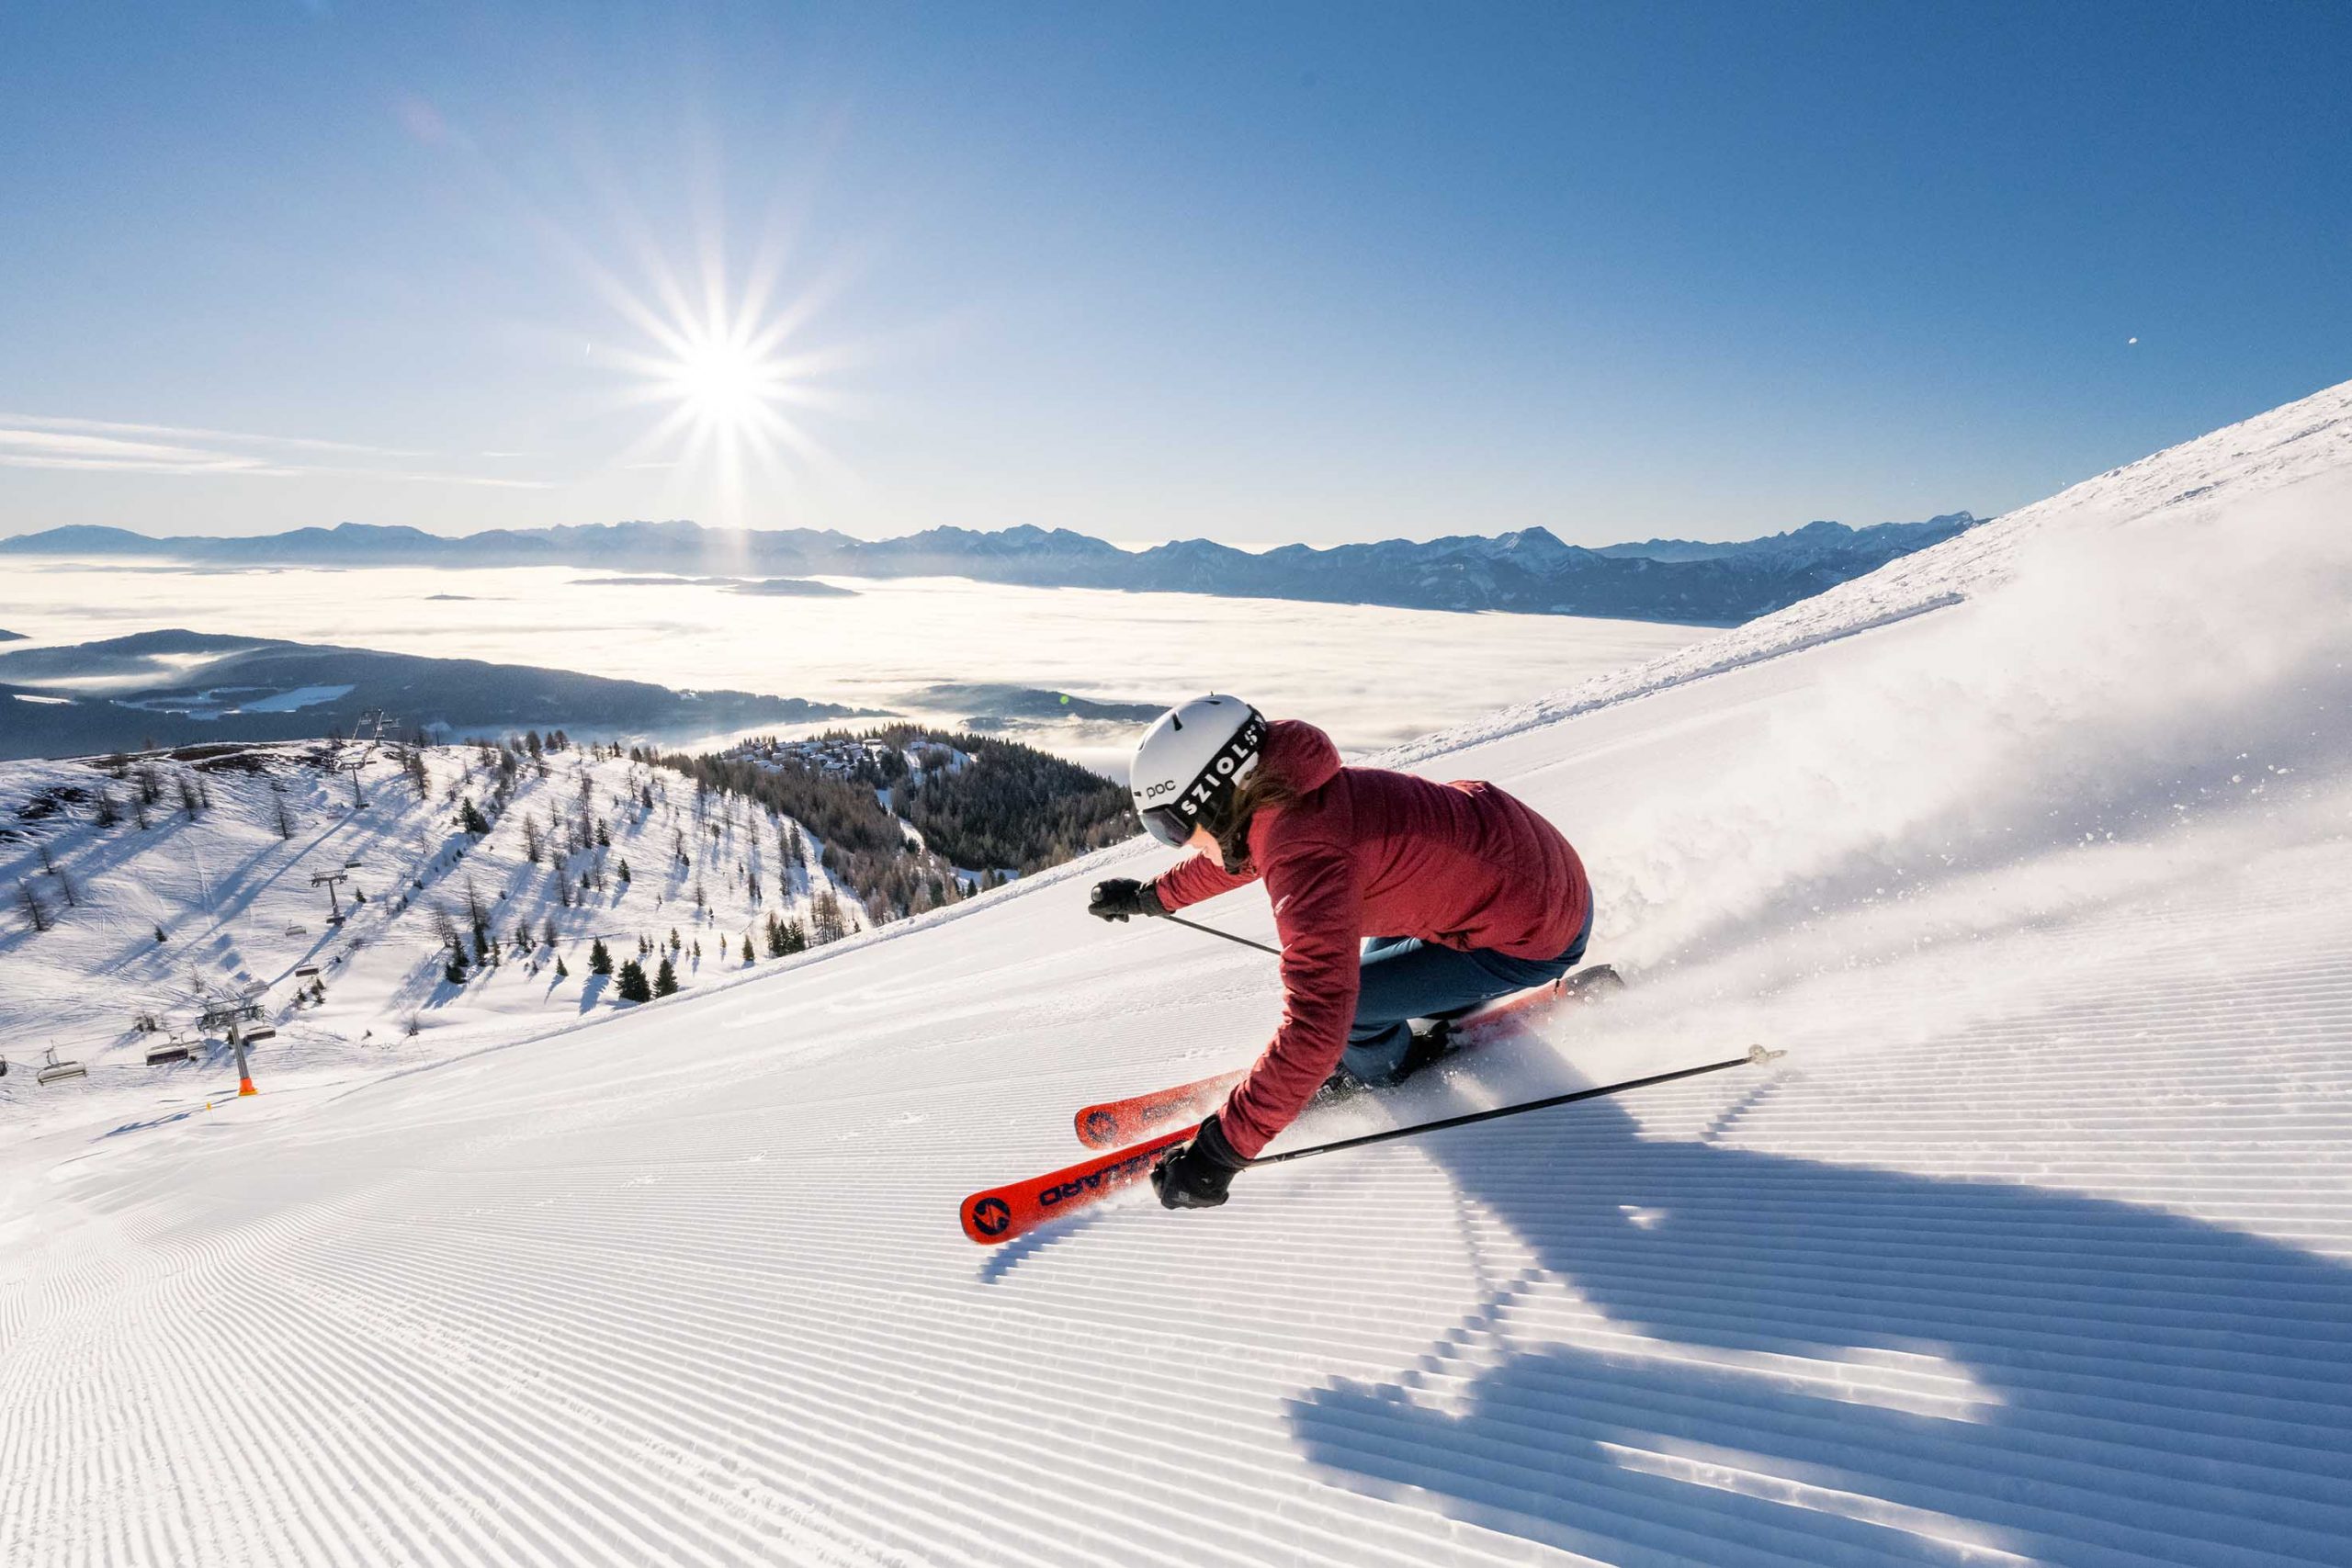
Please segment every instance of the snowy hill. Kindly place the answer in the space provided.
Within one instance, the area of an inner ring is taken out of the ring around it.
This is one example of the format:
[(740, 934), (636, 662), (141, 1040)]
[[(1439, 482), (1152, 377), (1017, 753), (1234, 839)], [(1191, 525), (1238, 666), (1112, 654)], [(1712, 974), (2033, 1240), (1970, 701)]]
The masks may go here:
[[(2352, 1517), (2352, 384), (2122, 468), (1679, 655), (1430, 739), (1391, 761), (1505, 784), (1565, 826), (1595, 872), (1600, 955), (1633, 974), (1623, 997), (1290, 1134), (1301, 1140), (1702, 1061), (1758, 1040), (1789, 1051), (1777, 1065), (1243, 1175), (1226, 1210), (1172, 1216), (1131, 1199), (1003, 1250), (974, 1249), (953, 1219), (963, 1192), (1071, 1159), (1074, 1106), (1247, 1060), (1279, 1005), (1263, 957), (1149, 920), (1105, 930), (1081, 913), (1086, 879), (1163, 863), (1136, 844), (776, 966), (786, 971), (432, 1068), (147, 1118), (59, 1115), (0, 1150), (0, 1560), (13, 1562), (1610, 1563), (2341, 1563)], [(1204, 916), (1262, 939), (1264, 900), (1245, 890)]]
[[(605, 940), (617, 967), (649, 942), (668, 954), (684, 989), (714, 983), (772, 960), (765, 929), (770, 916), (812, 929), (819, 898), (831, 894), (849, 923), (863, 923), (856, 898), (818, 863), (822, 845), (787, 818), (771, 819), (738, 797), (699, 795), (689, 780), (616, 755), (568, 747), (521, 759), (503, 791), (497, 753), (472, 747), (421, 747), (405, 767), (393, 748), (307, 744), (198, 747), (106, 772), (79, 761), (0, 765), (0, 885), (9, 909), (0, 945), (0, 1126), (117, 1105), (134, 1121), (236, 1085), (226, 1028), (195, 1028), (208, 1003), (251, 995), (275, 1037), (251, 1054), (254, 1074), (277, 1089), (403, 1065), (575, 1023), (621, 1008), (612, 977), (591, 973), (592, 944)], [(87, 1070), (71, 1095), (38, 1085), (35, 1071), (47, 1046)], [(447, 967), (453, 926), (468, 952), (467, 974), (453, 982)], [(465, 830), (460, 804), (490, 814), (486, 834)], [(187, 1057), (150, 1065), (148, 1055), (184, 1048)], [(94, 822), (103, 795), (119, 820)]]

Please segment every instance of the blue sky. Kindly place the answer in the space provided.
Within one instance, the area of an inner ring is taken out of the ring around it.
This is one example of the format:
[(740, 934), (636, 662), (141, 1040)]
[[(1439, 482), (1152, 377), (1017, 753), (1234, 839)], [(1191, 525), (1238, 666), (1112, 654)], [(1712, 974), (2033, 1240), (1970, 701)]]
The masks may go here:
[(348, 519), (453, 531), (650, 516), (889, 535), (939, 524), (1065, 525), (1131, 542), (1202, 535), (1246, 543), (1488, 532), (1541, 523), (1571, 541), (1768, 533), (1824, 515), (1857, 523), (2018, 505), (2091, 473), (2352, 376), (2352, 7), (2331, 5), (1268, 6), (15, 6), (0, 21), (0, 531), (79, 523), (236, 534)]

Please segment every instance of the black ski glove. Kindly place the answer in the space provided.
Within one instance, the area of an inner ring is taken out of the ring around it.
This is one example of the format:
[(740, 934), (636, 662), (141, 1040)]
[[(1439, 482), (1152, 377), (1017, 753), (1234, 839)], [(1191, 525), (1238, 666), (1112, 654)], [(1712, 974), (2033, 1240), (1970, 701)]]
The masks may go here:
[(1234, 1152), (1214, 1114), (1202, 1122), (1190, 1142), (1166, 1152), (1152, 1170), (1150, 1179), (1163, 1207), (1171, 1209), (1216, 1207), (1227, 1202), (1232, 1178), (1248, 1166), (1249, 1160)]
[(1152, 884), (1123, 878), (1101, 881), (1092, 887), (1088, 912), (1106, 920), (1124, 922), (1132, 916), (1158, 917), (1166, 913)]

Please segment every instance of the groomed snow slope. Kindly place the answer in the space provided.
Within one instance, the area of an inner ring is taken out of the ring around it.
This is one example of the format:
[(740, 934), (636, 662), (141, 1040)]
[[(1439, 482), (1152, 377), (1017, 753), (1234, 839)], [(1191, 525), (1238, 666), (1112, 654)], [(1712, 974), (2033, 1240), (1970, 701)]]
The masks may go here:
[[(267, 1095), (146, 1131), (51, 1134), (0, 1161), (0, 1562), (1054, 1562), (2341, 1563), (2352, 1519), (2352, 737), (2345, 607), (2352, 597), (2352, 388), (2340, 388), (2100, 479), (1667, 663), (1464, 733), (1416, 765), (1503, 782), (1561, 822), (1587, 852), (1601, 897), (1597, 952), (1636, 972), (1623, 998), (1305, 1134), (1326, 1134), (1778, 1044), (1781, 1064), (1242, 1177), (1226, 1210), (1173, 1216), (1132, 1201), (998, 1252), (973, 1248), (953, 1219), (965, 1190), (1073, 1157), (1072, 1107), (1247, 1058), (1276, 1015), (1268, 964), (1162, 924), (1102, 929), (1081, 913), (1084, 879), (1158, 863), (1135, 849), (818, 954), (787, 973), (311, 1101)], [(1263, 898), (1245, 891), (1206, 915), (1262, 937)]]

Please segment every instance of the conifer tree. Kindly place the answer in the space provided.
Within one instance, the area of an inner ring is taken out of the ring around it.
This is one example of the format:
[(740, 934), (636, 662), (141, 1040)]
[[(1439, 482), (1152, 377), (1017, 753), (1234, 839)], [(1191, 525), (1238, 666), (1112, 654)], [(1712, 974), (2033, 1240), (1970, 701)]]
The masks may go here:
[(833, 891), (829, 889), (818, 896), (814, 901), (812, 917), (814, 928), (813, 936), (815, 942), (820, 945), (840, 940), (847, 934), (847, 925), (839, 898)]
[(478, 953), (488, 944), (491, 910), (473, 877), (469, 874), (463, 885), (468, 923)]
[(621, 964), (616, 982), (616, 993), (621, 1000), (630, 1002), (643, 1002), (652, 1000), (652, 993), (641, 964), (634, 959)]
[(608, 948), (601, 937), (593, 942), (590, 957), (591, 974), (600, 976), (611, 976), (614, 972), (614, 964)]
[(653, 994), (658, 998), (675, 994), (680, 987), (671, 958), (666, 956), (662, 960), (653, 983)]

